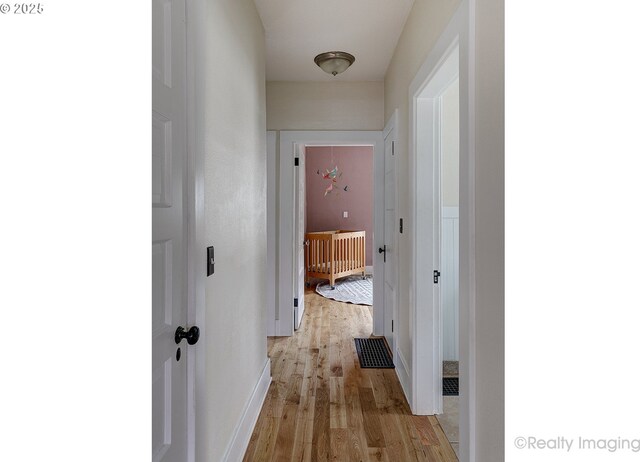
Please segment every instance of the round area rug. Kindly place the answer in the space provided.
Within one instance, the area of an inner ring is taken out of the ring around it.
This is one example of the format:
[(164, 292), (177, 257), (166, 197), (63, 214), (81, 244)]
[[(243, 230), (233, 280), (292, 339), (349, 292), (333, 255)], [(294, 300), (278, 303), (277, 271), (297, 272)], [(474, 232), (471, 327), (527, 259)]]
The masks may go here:
[(372, 305), (372, 277), (368, 276), (364, 279), (360, 276), (350, 276), (345, 278), (340, 279), (335, 282), (335, 289), (332, 290), (328, 282), (321, 283), (316, 286), (316, 292), (324, 297), (343, 302), (361, 305)]

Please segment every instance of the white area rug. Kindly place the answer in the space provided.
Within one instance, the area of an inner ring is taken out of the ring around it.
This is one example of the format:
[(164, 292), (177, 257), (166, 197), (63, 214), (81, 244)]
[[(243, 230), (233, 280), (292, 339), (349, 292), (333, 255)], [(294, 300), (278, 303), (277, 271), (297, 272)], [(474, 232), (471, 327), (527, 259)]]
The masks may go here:
[(363, 280), (361, 276), (350, 276), (345, 278), (337, 280), (335, 284), (335, 289), (332, 290), (328, 282), (320, 283), (316, 286), (316, 292), (324, 297), (338, 301), (362, 305), (372, 305), (372, 277), (368, 276)]

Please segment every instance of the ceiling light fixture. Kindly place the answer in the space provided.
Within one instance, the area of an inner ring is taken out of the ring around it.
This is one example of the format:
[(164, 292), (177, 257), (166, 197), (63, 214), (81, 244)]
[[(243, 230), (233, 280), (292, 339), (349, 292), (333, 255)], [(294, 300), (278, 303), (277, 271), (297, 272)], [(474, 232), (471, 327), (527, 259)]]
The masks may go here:
[(344, 72), (347, 68), (351, 66), (355, 60), (355, 57), (349, 53), (337, 51), (332, 51), (319, 54), (314, 59), (315, 62), (322, 70), (335, 76), (340, 73)]

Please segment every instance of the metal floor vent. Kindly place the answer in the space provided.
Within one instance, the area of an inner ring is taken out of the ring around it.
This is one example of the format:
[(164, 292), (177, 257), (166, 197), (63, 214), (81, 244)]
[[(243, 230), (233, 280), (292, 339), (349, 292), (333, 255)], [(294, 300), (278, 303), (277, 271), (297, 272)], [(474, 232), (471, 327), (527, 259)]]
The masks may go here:
[(389, 354), (384, 338), (354, 338), (356, 349), (359, 359), (361, 368), (395, 368), (393, 361)]
[(443, 378), (443, 396), (459, 396), (459, 378), (455, 377), (451, 378)]

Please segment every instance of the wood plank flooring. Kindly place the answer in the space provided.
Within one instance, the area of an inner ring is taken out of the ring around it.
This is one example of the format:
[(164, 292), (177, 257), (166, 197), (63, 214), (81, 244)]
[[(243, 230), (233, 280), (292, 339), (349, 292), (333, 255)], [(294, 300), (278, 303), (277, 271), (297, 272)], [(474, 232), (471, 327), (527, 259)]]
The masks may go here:
[(372, 330), (371, 307), (341, 303), (323, 298), (310, 289), (305, 294), (305, 311), (301, 328), (291, 337), (273, 337), (268, 339), (268, 348), (271, 365), (272, 382), (244, 458), (245, 462), (264, 461), (382, 461), (389, 462), (434, 461), (452, 462), (458, 461), (435, 416), (412, 416), (394, 369), (360, 369), (353, 337), (370, 337)]

